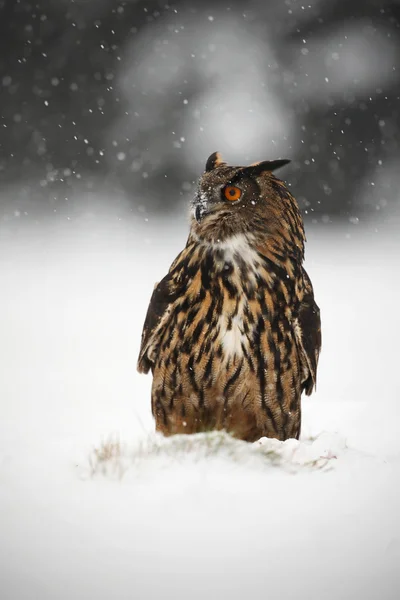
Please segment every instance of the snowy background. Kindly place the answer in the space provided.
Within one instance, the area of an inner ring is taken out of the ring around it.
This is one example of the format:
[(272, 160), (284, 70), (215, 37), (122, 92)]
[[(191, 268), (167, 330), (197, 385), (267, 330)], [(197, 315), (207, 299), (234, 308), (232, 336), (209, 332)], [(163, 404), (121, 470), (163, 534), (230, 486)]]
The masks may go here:
[[(394, 600), (400, 598), (400, 387), (398, 375), (399, 219), (399, 2), (322, 2), (271, 2), (191, 3), (81, 1), (28, 3), (0, 0), (0, 274), (0, 597), (5, 600), (203, 598), (242, 598), (250, 595), (275, 599)], [(323, 317), (323, 341), (317, 393), (304, 401), (302, 441), (249, 445), (212, 437), (195, 437), (193, 443), (164, 441), (154, 435), (150, 406), (151, 379), (135, 372), (141, 329), (152, 288), (187, 240), (187, 203), (208, 155), (219, 149), (232, 164), (283, 156), (294, 160), (282, 173), (303, 208), (307, 230), (306, 264)]]

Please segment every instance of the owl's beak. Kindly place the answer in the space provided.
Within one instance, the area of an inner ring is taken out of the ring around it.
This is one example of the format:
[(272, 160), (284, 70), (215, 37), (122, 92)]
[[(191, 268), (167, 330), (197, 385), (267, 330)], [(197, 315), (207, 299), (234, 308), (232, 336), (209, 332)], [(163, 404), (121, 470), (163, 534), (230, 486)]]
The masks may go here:
[(208, 210), (208, 201), (205, 195), (197, 192), (193, 200), (193, 211), (194, 217), (199, 224), (203, 218)]
[(194, 211), (194, 216), (197, 222), (200, 223), (201, 219), (201, 207), (200, 205), (196, 205)]

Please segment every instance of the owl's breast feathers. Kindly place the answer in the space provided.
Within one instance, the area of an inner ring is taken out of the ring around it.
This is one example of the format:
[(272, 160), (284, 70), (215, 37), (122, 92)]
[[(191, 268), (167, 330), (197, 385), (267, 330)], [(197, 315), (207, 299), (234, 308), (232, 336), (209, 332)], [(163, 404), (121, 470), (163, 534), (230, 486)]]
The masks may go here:
[[(160, 397), (167, 396), (173, 404), (174, 394), (198, 395), (201, 403), (211, 394), (226, 396), (228, 389), (241, 384), (242, 378), (254, 379), (260, 387), (261, 401), (281, 403), (294, 398), (296, 389), (311, 394), (316, 382), (316, 372), (321, 341), (319, 310), (314, 300), (311, 282), (301, 265), (302, 257), (299, 253), (283, 256), (274, 245), (259, 245), (249, 236), (242, 234), (223, 242), (203, 245), (190, 235), (186, 248), (178, 255), (165, 278), (155, 286), (145, 321), (137, 370), (147, 373), (151, 369), (155, 378), (159, 379)], [(217, 381), (224, 381), (222, 388)]]

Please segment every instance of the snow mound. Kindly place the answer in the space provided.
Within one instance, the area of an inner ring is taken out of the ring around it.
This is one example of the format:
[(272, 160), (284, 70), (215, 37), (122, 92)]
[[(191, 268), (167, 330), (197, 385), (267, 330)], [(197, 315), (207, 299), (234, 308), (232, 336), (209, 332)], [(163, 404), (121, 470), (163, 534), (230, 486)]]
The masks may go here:
[(267, 449), (278, 454), (283, 462), (287, 462), (294, 465), (309, 466), (322, 466), (333, 459), (337, 459), (347, 448), (345, 438), (336, 433), (324, 432), (314, 438), (310, 438), (302, 441), (291, 439), (282, 442), (278, 440), (264, 437), (254, 443), (265, 450)]
[(216, 431), (191, 435), (176, 435), (168, 438), (158, 434), (153, 434), (133, 445), (120, 441), (119, 436), (111, 436), (90, 452), (88, 464), (79, 470), (82, 477), (104, 476), (113, 479), (121, 479), (129, 473), (139, 473), (144, 470), (152, 469), (156, 472), (169, 467), (189, 463), (212, 462), (217, 463), (223, 461), (233, 466), (243, 466), (247, 468), (262, 469), (279, 467), (290, 474), (304, 468), (324, 469), (347, 450), (344, 438), (337, 434), (325, 432), (317, 437), (300, 441), (293, 439), (281, 441), (264, 437), (252, 444), (234, 438), (222, 431)]

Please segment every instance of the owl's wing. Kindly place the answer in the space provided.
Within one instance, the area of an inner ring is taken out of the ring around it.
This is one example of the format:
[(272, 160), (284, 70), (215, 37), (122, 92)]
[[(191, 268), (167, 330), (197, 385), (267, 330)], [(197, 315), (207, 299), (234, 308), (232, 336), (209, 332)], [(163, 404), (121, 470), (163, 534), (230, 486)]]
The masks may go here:
[(302, 389), (310, 396), (316, 384), (317, 367), (321, 346), (321, 333), (320, 310), (314, 299), (312, 284), (306, 272), (304, 271), (305, 292), (299, 308), (298, 315), (294, 322), (294, 330), (296, 339), (300, 352), (300, 360), (303, 372)]
[(177, 289), (176, 280), (170, 271), (160, 282), (155, 284), (152, 296), (150, 301), (145, 320), (142, 333), (141, 344), (137, 366), (138, 372), (147, 373), (153, 367), (158, 348), (163, 331), (171, 313), (173, 303), (177, 296)]

